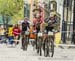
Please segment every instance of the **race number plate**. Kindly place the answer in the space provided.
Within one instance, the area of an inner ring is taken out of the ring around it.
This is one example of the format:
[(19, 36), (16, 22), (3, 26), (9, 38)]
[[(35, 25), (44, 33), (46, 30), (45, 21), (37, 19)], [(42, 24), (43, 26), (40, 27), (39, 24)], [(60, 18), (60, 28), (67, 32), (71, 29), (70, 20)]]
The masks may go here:
[(29, 32), (27, 31), (25, 31), (25, 35), (29, 35)]
[(42, 37), (43, 35), (40, 31), (38, 34), (38, 37)]
[(49, 36), (53, 36), (53, 32), (50, 32), (49, 30), (48, 34)]

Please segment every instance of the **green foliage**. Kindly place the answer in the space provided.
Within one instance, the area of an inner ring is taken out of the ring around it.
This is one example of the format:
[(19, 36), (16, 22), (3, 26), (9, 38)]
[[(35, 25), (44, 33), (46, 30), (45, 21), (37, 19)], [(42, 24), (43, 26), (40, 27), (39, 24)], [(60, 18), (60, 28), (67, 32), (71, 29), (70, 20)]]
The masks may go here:
[(11, 23), (13, 24), (17, 24), (18, 22), (18, 20), (22, 20), (24, 18), (23, 14), (24, 15), (23, 11), (24, 13), (23, 9), (24, 11), (23, 7), (22, 10), (19, 11), (18, 14), (14, 15), (12, 18)]
[(0, 14), (9, 15), (9, 16), (13, 16), (19, 12), (23, 7), (23, 0), (0, 0)]

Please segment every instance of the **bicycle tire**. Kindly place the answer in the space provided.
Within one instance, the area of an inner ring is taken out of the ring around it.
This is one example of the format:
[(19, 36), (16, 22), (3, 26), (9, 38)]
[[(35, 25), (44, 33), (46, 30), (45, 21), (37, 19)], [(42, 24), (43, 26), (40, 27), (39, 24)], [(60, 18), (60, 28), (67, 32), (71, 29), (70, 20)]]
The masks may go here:
[(23, 44), (22, 47), (24, 51), (25, 49), (25, 41), (23, 39)]
[(45, 41), (44, 44), (45, 42), (44, 49), (44, 55), (45, 57), (49, 56), (49, 48), (48, 41), (47, 37)]
[(51, 52), (50, 50), (51, 55), (49, 56), (53, 57), (54, 53), (54, 42), (52, 38), (50, 38), (51, 48)]
[[(42, 38), (38, 38), (37, 47), (38, 47), (37, 52), (38, 53), (39, 53), (41, 57), (42, 55)], [(39, 43), (39, 44), (38, 45), (38, 43)]]

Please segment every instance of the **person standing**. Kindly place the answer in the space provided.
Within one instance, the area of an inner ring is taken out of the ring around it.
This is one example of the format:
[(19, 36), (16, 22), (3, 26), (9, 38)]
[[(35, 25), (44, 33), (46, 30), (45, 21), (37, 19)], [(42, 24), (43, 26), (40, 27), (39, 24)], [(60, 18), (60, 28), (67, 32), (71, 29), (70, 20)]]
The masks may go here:
[(19, 43), (19, 39), (21, 31), (21, 30), (18, 25), (17, 23), (13, 28), (13, 33), (15, 45), (17, 45)]
[(8, 36), (9, 44), (12, 45), (13, 43), (14, 38), (13, 37), (13, 25), (10, 25), (8, 28)]

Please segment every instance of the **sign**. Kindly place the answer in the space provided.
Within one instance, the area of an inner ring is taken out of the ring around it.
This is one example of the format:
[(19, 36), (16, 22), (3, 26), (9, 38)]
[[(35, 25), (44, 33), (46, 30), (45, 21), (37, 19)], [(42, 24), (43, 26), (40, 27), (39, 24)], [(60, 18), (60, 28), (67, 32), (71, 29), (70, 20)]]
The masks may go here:
[(59, 32), (55, 34), (55, 42), (57, 48), (59, 44), (60, 44), (61, 40), (61, 32)]

